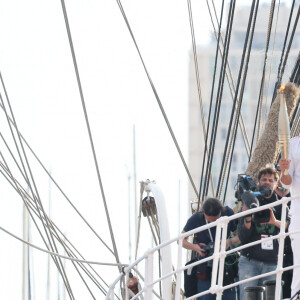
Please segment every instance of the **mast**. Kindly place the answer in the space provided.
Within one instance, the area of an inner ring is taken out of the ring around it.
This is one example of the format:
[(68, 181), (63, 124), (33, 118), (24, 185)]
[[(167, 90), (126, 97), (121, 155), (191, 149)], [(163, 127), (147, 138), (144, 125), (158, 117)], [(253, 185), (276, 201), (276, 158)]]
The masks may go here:
[[(137, 197), (137, 191), (136, 193), (137, 188), (136, 181), (137, 183), (136, 166), (136, 150), (135, 131), (135, 125), (133, 125), (133, 173), (134, 191), (134, 211), (135, 229), (135, 237), (137, 237), (138, 219), (138, 214)], [(136, 244), (135, 247), (137, 246)]]
[(128, 260), (129, 258), (129, 263), (131, 263), (131, 254), (132, 250), (131, 237), (131, 200), (130, 186), (131, 176), (129, 170), (128, 171), (128, 176), (127, 174), (128, 182), (128, 233), (129, 251), (129, 255)]
[[(47, 258), (47, 297), (46, 295), (47, 299), (48, 300), (50, 299), (50, 255), (48, 255)], [(49, 177), (49, 186), (48, 203), (48, 211), (49, 219), (51, 219), (51, 180)], [(52, 175), (51, 172), (51, 168), (50, 171), (50, 175)]]
[(181, 196), (181, 182), (179, 179), (178, 184), (178, 232), (181, 232), (180, 224), (181, 214), (181, 210), (180, 212), (181, 208), (180, 206)]
[[(29, 252), (29, 248), (27, 244), (23, 243), (23, 273), (22, 294), (22, 299), (25, 300), (29, 300)], [(23, 240), (27, 241), (28, 243), (29, 239), (29, 213), (24, 203), (23, 206)]]

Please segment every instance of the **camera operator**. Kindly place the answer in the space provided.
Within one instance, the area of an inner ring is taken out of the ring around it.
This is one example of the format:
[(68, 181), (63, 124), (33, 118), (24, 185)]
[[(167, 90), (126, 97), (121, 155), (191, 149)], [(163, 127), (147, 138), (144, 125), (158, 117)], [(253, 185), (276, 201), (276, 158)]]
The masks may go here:
[[(182, 232), (183, 233), (215, 221), (222, 216), (230, 216), (234, 214), (231, 208), (227, 206), (223, 207), (222, 203), (217, 198), (209, 198), (204, 201), (201, 211), (194, 214), (189, 218)], [(194, 243), (190, 243), (187, 236), (183, 241), (183, 247), (190, 250), (196, 251), (200, 259), (213, 254), (213, 247), (215, 239), (216, 227), (213, 227), (207, 230), (199, 232), (194, 235)], [(212, 260), (206, 263), (200, 264), (197, 269), (197, 289), (198, 293), (208, 290), (211, 285), (211, 280)], [(235, 299), (235, 288), (224, 290), (222, 298), (224, 300), (231, 300)], [(234, 220), (228, 223), (227, 237), (229, 237), (231, 232), (237, 231), (237, 222)], [(237, 237), (227, 238), (226, 249), (239, 243)], [(211, 294), (207, 294), (196, 299), (207, 300), (212, 300), (216, 299), (216, 295)]]
[[(241, 251), (241, 256), (239, 262), (239, 280), (243, 280), (275, 270), (277, 266), (278, 244), (278, 240), (271, 240), (257, 245), (246, 248)], [(272, 209), (266, 210), (259, 212), (259, 216), (266, 215), (268, 216), (268, 221), (259, 222), (259, 217), (253, 220), (253, 216), (249, 215), (239, 219), (238, 230), (238, 235), (242, 244), (245, 244), (264, 239), (278, 234), (280, 230), (281, 220), (281, 204), (280, 206), (276, 206)], [(275, 169), (268, 167), (260, 170), (258, 176), (259, 185), (258, 186), (260, 190), (269, 191), (269, 193), (264, 193), (265, 196), (260, 198), (260, 205), (270, 204), (278, 200), (275, 190), (277, 185), (278, 177), (277, 171)], [(272, 275), (240, 285), (240, 299), (246, 299), (245, 292), (245, 287), (252, 286), (262, 285), (264, 280), (275, 280), (275, 275)], [(250, 209), (243, 202), (242, 211)], [(287, 213), (286, 228), (287, 228), (289, 219)], [(255, 218), (258, 213), (254, 214)]]

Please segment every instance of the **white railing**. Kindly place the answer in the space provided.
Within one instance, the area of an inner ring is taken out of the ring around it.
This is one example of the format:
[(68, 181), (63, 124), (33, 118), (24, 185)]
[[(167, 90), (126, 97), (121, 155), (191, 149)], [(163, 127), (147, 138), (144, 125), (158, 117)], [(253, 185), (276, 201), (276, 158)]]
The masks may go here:
[[(246, 244), (226, 251), (226, 236), (228, 224), (231, 220), (237, 219), (244, 216), (282, 204), (282, 209), (281, 220), (286, 220), (287, 203), (295, 199), (300, 198), (299, 196), (285, 198), (269, 204), (235, 214), (229, 217), (225, 216), (221, 217), (214, 222), (200, 227), (185, 233), (181, 234), (177, 237), (163, 243), (149, 250), (139, 259), (124, 269), (126, 279), (130, 271), (136, 268), (141, 261), (145, 260), (145, 276), (143, 288), (130, 300), (138, 299), (142, 296), (146, 300), (151, 299), (154, 294), (159, 300), (160, 298), (153, 288), (154, 285), (169, 277), (176, 275), (176, 283), (174, 299), (179, 300), (181, 296), (180, 293), (183, 271), (213, 259), (212, 277), (211, 280), (211, 289), (194, 295), (185, 300), (193, 299), (211, 293), (216, 294), (216, 299), (221, 300), (223, 291), (247, 282), (268, 276), (276, 274), (276, 285), (275, 300), (279, 300), (281, 293), (281, 276), (284, 271), (300, 267), (300, 265), (296, 265), (283, 268), (284, 238), (288, 235), (300, 232), (285, 232), (285, 222), (281, 222), (280, 231), (278, 235), (264, 239), (264, 241), (279, 239), (279, 248), (277, 268), (275, 271), (269, 272), (224, 286), (223, 285), (223, 279), (224, 263), (226, 255), (254, 245), (261, 244), (261, 240)], [(182, 240), (186, 237), (205, 230), (217, 226), (216, 231), (214, 253), (212, 256), (202, 259), (186, 266), (182, 265)], [(177, 268), (173, 271), (158, 278), (159, 279), (153, 280), (153, 256), (155, 252), (174, 243), (177, 244)], [(118, 282), (123, 278), (124, 274), (120, 273), (116, 280), (111, 284), (107, 293), (106, 299), (110, 300), (114, 299), (114, 290)], [(125, 300), (129, 299), (127, 290), (125, 294)], [(172, 300), (170, 299), (162, 299), (165, 300)]]

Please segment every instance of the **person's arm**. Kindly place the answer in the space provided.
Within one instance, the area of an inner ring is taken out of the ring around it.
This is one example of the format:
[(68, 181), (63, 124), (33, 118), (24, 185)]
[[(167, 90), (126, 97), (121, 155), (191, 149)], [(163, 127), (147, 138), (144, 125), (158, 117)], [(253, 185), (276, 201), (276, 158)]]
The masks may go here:
[[(192, 250), (198, 253), (203, 257), (206, 256), (205, 250), (202, 249), (201, 246), (205, 246), (205, 244), (204, 243), (194, 244), (189, 242), (188, 240), (189, 236), (188, 236), (184, 238), (182, 245), (185, 249)], [(184, 229), (182, 232), (183, 233), (185, 233)]]
[[(240, 241), (244, 244), (248, 242), (252, 234), (252, 217), (248, 215), (239, 219), (238, 233), (238, 237)], [(242, 211), (245, 211), (249, 209), (244, 205), (243, 204)]]
[[(250, 215), (244, 217), (244, 227), (248, 230), (250, 230), (252, 222), (251, 223), (252, 219), (251, 215), (249, 216)], [(245, 205), (243, 205), (242, 210), (243, 211), (249, 210), (248, 209), (246, 205)]]
[[(230, 247), (235, 247), (239, 245), (241, 243), (238, 237), (238, 219), (233, 219), (235, 220), (231, 220), (228, 225), (228, 229), (230, 230), (231, 237), (229, 237), (226, 241), (226, 249), (228, 249)], [(234, 215), (234, 212), (231, 208), (227, 207), (226, 206), (227, 211), (227, 215), (230, 216)]]
[(284, 188), (289, 188), (292, 182), (292, 178), (290, 174), (289, 173), (285, 174), (285, 170), (289, 170), (290, 169), (290, 165), (291, 161), (287, 159), (281, 158), (279, 161), (279, 166), (281, 171), (280, 178), (280, 182)]
[(238, 246), (241, 242), (237, 234), (235, 235), (234, 235), (226, 240), (226, 249), (228, 249), (230, 247), (234, 247)]

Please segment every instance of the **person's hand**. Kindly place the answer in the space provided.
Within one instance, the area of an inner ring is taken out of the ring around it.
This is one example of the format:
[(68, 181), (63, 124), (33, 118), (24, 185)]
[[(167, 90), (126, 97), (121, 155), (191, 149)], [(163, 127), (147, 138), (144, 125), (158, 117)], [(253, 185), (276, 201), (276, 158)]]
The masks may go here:
[(280, 228), (281, 225), (281, 221), (276, 219), (276, 218), (272, 209), (270, 209), (270, 218), (269, 222), (263, 223), (259, 223), (262, 224), (270, 224), (274, 225), (279, 228)]
[(272, 224), (275, 225), (277, 220), (275, 217), (274, 213), (272, 209), (270, 209), (270, 219), (268, 223), (268, 224)]
[(260, 223), (260, 225), (267, 224), (273, 224), (273, 226), (276, 220), (276, 218), (275, 217), (272, 209), (269, 209), (270, 213), (270, 218), (268, 222)]
[(279, 161), (279, 165), (281, 173), (285, 172), (284, 171), (284, 170), (288, 170), (290, 166), (290, 163), (291, 161), (287, 159), (281, 158)]
[(244, 204), (243, 203), (242, 210), (243, 211), (249, 210), (248, 209), (248, 207)]
[(199, 256), (205, 257), (206, 255), (206, 251), (202, 248), (207, 245), (204, 243), (200, 243), (198, 244), (197, 245), (197, 249), (196, 251), (201, 255)]
[(232, 244), (231, 237), (230, 239), (229, 237), (226, 241), (226, 251)]

